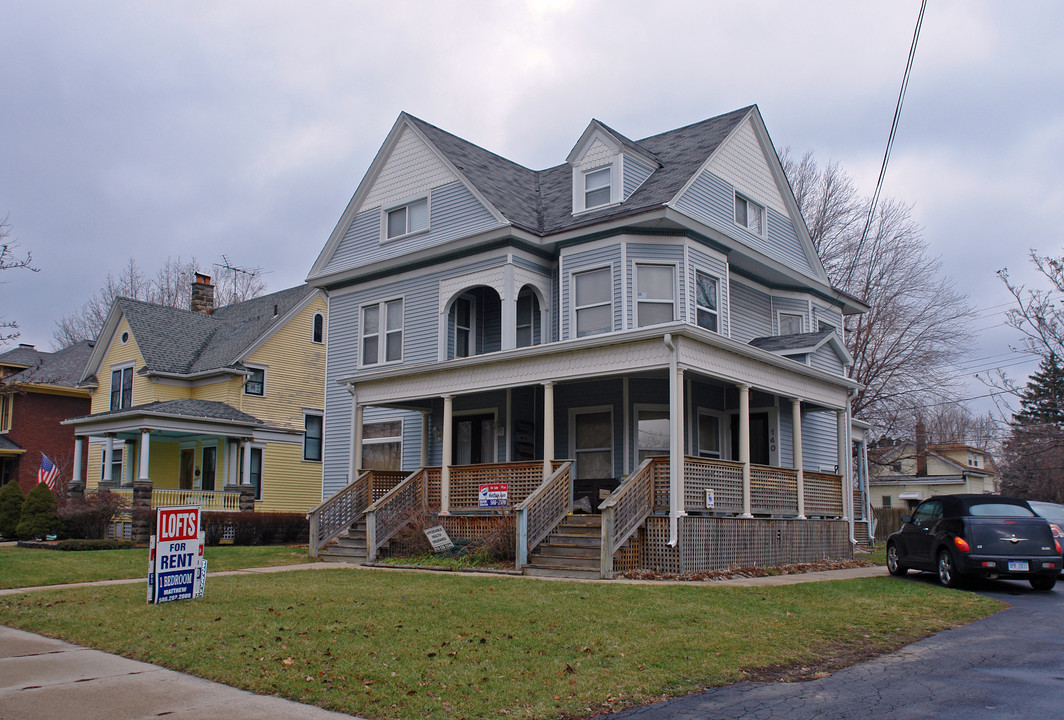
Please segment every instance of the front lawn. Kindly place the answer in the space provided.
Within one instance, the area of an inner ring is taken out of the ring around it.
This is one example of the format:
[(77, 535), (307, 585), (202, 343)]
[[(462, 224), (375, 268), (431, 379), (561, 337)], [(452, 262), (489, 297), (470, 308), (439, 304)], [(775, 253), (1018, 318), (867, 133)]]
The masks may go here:
[[(116, 550), (68, 551), (0, 546), (0, 589), (126, 578), (147, 577), (148, 550), (144, 548)], [(282, 546), (212, 546), (205, 549), (209, 573), (242, 568), (295, 564), (310, 561), (306, 548)]]
[(995, 612), (1003, 605), (984, 597), (887, 577), (775, 587), (554, 582), (503, 577), (344, 569), (323, 573), (299, 571), (269, 576), (237, 576), (209, 579), (204, 599), (149, 606), (140, 585), (72, 589), (0, 597), (0, 622), (143, 660), (260, 693), (273, 694), (371, 718), (498, 718), (504, 716), (547, 718), (589, 715), (747, 679), (811, 677)]

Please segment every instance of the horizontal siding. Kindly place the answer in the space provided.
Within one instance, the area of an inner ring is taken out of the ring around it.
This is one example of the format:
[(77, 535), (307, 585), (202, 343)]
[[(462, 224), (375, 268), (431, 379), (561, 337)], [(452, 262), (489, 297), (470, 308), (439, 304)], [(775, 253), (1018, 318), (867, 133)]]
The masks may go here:
[(688, 316), (692, 322), (696, 322), (696, 303), (697, 297), (696, 284), (696, 271), (702, 271), (718, 279), (719, 306), (718, 311), (718, 329), (721, 334), (728, 336), (730, 332), (729, 301), (729, 285), (727, 277), (728, 267), (726, 262), (695, 247), (691, 247), (688, 252), (691, 268), (688, 274), (687, 282), (689, 303)]
[(814, 303), (813, 306), (813, 313), (814, 323), (813, 330), (819, 330), (819, 322), (823, 322), (836, 328), (841, 333), (844, 329), (842, 312), (838, 310), (830, 308)]
[(630, 155), (625, 154), (623, 157), (623, 199), (627, 200), (653, 172), (654, 168)]
[(808, 313), (809, 305), (807, 301), (799, 298), (783, 297), (777, 297), (773, 296), (771, 300), (772, 334), (781, 334), (779, 323), (779, 312), (794, 314), (798, 314), (802, 316), (803, 332), (810, 332), (810, 322)]
[(767, 255), (782, 261), (807, 275), (813, 276), (813, 272), (800, 242), (788, 218), (771, 208), (766, 208), (766, 220), (767, 232), (763, 238), (734, 223), (734, 189), (728, 182), (707, 171), (702, 173), (681, 197), (676, 202), (677, 209)]
[(256, 502), (256, 511), (304, 513), (319, 503), (322, 472), (322, 463), (304, 461), (302, 457), (302, 444), (283, 444), (272, 443), (266, 445), (263, 452), (262, 479), (262, 499)]
[(514, 265), (534, 272), (540, 275), (547, 277), (551, 275), (553, 264), (548, 265), (536, 262), (514, 254), (512, 261)]
[(826, 468), (834, 468), (837, 463), (837, 424), (835, 412), (811, 412), (802, 414), (803, 464), (805, 471), (820, 471), (821, 467)]
[(404, 256), (466, 236), (478, 233), (500, 225), (494, 217), (462, 183), (457, 182), (433, 189), (430, 196), (429, 231), (405, 239), (381, 243), (382, 212), (378, 207), (358, 214), (352, 222), (323, 271), (325, 274), (347, 270), (382, 260)]
[(813, 353), (810, 359), (810, 364), (817, 369), (836, 374), (842, 374), (844, 367), (842, 362), (835, 350), (830, 344), (826, 344)]
[(755, 338), (772, 335), (774, 325), (771, 312), (771, 300), (770, 296), (742, 283), (731, 282), (731, 338), (746, 343)]

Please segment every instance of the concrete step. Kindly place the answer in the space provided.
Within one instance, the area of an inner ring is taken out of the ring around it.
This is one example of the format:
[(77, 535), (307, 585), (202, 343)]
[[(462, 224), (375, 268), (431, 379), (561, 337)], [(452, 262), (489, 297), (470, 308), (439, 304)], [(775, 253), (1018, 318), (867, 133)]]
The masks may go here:
[(529, 565), (525, 567), (523, 571), (525, 575), (536, 577), (568, 578), (572, 579), (600, 579), (600, 573), (598, 569), (591, 570), (574, 568), (542, 567)]

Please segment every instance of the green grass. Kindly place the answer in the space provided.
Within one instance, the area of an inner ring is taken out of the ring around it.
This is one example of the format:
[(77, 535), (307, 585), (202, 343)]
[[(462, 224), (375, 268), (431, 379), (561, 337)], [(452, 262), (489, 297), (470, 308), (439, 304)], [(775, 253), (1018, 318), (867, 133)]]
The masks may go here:
[[(143, 548), (120, 550), (63, 551), (5, 546), (0, 548), (0, 588), (14, 588), (102, 580), (147, 577), (148, 550)], [(275, 565), (285, 565), (310, 561), (306, 548), (279, 546), (217, 546), (204, 549), (210, 572)]]
[(509, 715), (533, 718), (584, 716), (795, 668), (810, 672), (832, 669), (992, 613), (1003, 605), (980, 596), (887, 577), (775, 587), (553, 582), (517, 578), (345, 569), (209, 579), (204, 599), (148, 606), (142, 585), (71, 589), (0, 597), (0, 622), (190, 673), (255, 692), (272, 694), (370, 718), (496, 718)]

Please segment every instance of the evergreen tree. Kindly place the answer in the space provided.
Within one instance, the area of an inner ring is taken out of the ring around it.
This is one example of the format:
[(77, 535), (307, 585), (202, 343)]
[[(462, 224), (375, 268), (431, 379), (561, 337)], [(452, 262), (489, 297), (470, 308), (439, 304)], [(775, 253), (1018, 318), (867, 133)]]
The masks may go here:
[(16, 528), (16, 535), (22, 539), (44, 538), (49, 535), (58, 534), (62, 529), (62, 524), (55, 512), (57, 501), (51, 490), (44, 483), (40, 483), (26, 495), (21, 510), (20, 519)]
[(0, 488), (0, 537), (11, 538), (16, 537), (16, 527), (19, 521), (24, 498), (18, 483), (12, 480)]
[(1051, 352), (1042, 359), (1038, 371), (1030, 376), (1026, 386), (1020, 395), (1021, 410), (1013, 415), (1009, 436), (1003, 448), (1002, 459), (1001, 489), (1003, 493), (1050, 502), (1064, 502), (1064, 366), (1056, 353)]
[(1030, 376), (1026, 386), (1021, 395), (1021, 410), (1013, 416), (1015, 424), (1027, 426), (1044, 426), (1049, 425), (1059, 429), (1064, 427), (1064, 367), (1055, 353), (1051, 353), (1040, 361), (1039, 370)]

